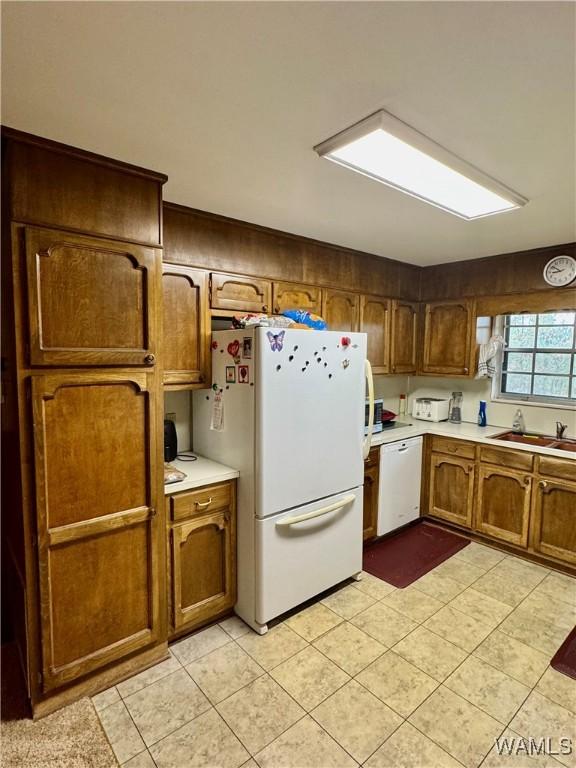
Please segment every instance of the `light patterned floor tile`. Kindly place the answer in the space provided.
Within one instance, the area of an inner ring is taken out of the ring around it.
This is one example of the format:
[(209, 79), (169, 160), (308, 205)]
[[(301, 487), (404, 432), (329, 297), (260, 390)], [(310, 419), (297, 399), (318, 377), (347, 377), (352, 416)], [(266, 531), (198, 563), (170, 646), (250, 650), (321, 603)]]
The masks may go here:
[(156, 768), (156, 765), (151, 756), (147, 750), (140, 753), (126, 762), (122, 764), (122, 768)]
[(447, 603), (466, 588), (465, 586), (444, 575), (438, 574), (433, 571), (423, 576), (411, 585), (428, 595), (442, 602)]
[(183, 668), (123, 699), (147, 747), (151, 745), (210, 708), (210, 703), (195, 683)]
[(392, 593), (384, 598), (382, 602), (390, 607), (416, 621), (421, 622), (427, 619), (437, 611), (443, 607), (444, 603), (414, 587), (410, 586), (401, 590), (396, 590)]
[(211, 702), (215, 704), (226, 698), (265, 673), (263, 669), (241, 648), (235, 643), (229, 643), (204, 656), (187, 666), (186, 670)]
[(449, 558), (434, 569), (433, 573), (442, 576), (447, 577), (466, 587), (468, 587), (481, 577), (485, 573), (485, 569), (478, 567), (463, 560), (459, 560), (454, 558)]
[(424, 626), (450, 642), (470, 652), (484, 639), (491, 633), (493, 627), (483, 623), (468, 615), (460, 612), (447, 605), (425, 622)]
[(572, 629), (576, 623), (576, 601), (572, 604), (559, 600), (552, 596), (540, 593), (535, 590), (529, 595), (525, 599), (520, 605), (517, 610), (528, 612), (539, 619), (564, 629), (567, 635)]
[(387, 606), (383, 602), (379, 602), (356, 616), (350, 622), (387, 647), (392, 646), (416, 627), (418, 623)]
[(502, 724), (453, 692), (441, 686), (422, 704), (410, 718), (410, 722), (442, 748), (468, 768), (476, 768), (492, 747), (495, 739), (503, 730)]
[(123, 701), (119, 701), (98, 712), (99, 717), (107, 737), (119, 762), (123, 763), (145, 750), (145, 745)]
[[(561, 752), (561, 739), (572, 739), (572, 744), (576, 744), (576, 719), (570, 711), (551, 701), (537, 692), (532, 692), (510, 724), (510, 728), (517, 733), (525, 737), (532, 737), (538, 741), (542, 737), (551, 739), (552, 749)], [(572, 754), (559, 754), (555, 757), (562, 763), (571, 768), (576, 765), (576, 751), (572, 750)]]
[(505, 559), (499, 564), (499, 568), (508, 568), (516, 570), (521, 574), (524, 579), (529, 574), (535, 586), (544, 579), (546, 575), (550, 573), (550, 569), (537, 563), (512, 555), (507, 555)]
[(249, 759), (249, 754), (220, 716), (214, 709), (210, 710), (180, 728), (154, 745), (150, 750), (158, 768), (182, 768), (187, 765), (195, 768), (238, 768)]
[(338, 615), (321, 603), (315, 603), (287, 619), (284, 623), (306, 640), (310, 642), (339, 624), (343, 621), (342, 617)]
[(443, 681), (468, 655), (465, 651), (442, 638), (424, 627), (420, 626), (396, 645), (393, 650), (414, 665), (439, 682)]
[(322, 599), (322, 603), (344, 619), (350, 619), (357, 614), (374, 604), (375, 599), (369, 595), (357, 589), (353, 585), (349, 585)]
[(92, 702), (97, 712), (101, 711), (108, 706), (119, 701), (120, 700), (120, 696), (116, 687), (114, 686), (101, 692), (92, 697)]
[(394, 733), (372, 756), (365, 764), (365, 768), (462, 768), (462, 764), (456, 760), (408, 722), (404, 722)]
[(297, 654), (271, 670), (270, 674), (303, 708), (309, 711), (347, 682), (351, 677), (312, 646), (308, 646)]
[(481, 622), (495, 628), (514, 608), (493, 598), (476, 591), (472, 586), (450, 601), (449, 606), (476, 619)]
[(500, 571), (496, 572), (497, 567), (489, 571), (474, 583), (474, 590), (506, 604), (514, 608), (520, 604), (533, 588), (530, 584), (523, 582), (522, 577), (515, 572), (510, 574)]
[(499, 630), (544, 653), (550, 658), (554, 655), (570, 631), (541, 619), (530, 611), (517, 608), (499, 625)]
[(269, 630), (266, 634), (261, 636), (254, 632), (241, 636), (236, 642), (261, 666), (268, 671), (307, 646), (307, 642), (285, 624), (281, 624)]
[(534, 686), (545, 670), (548, 665), (548, 656), (537, 650), (501, 632), (496, 630), (474, 650), (473, 655), (486, 661), (515, 679), (530, 687)]
[(264, 749), (255, 756), (260, 768), (353, 768), (358, 764), (311, 718), (307, 716), (294, 725)]
[(258, 764), (257, 764), (253, 758), (249, 760), (240, 767), (242, 768), (259, 768)]
[(321, 637), (313, 643), (314, 646), (350, 675), (354, 676), (387, 650), (383, 645), (349, 622), (344, 622)]
[(549, 667), (537, 684), (536, 690), (547, 698), (562, 706), (576, 714), (576, 679), (572, 678)]
[(149, 668), (118, 684), (117, 686), (119, 694), (124, 698), (140, 690), (162, 678), (179, 670), (181, 666), (178, 660), (171, 654), (169, 658), (164, 661)]
[(366, 760), (388, 737), (403, 722), (401, 718), (381, 701), (356, 682), (352, 680), (323, 702), (310, 714), (340, 745), (360, 763)]
[(454, 555), (454, 559), (461, 559), (484, 570), (488, 570), (492, 568), (507, 556), (505, 553), (480, 544), (472, 542)]
[(437, 681), (392, 651), (389, 651), (360, 673), (356, 679), (369, 690), (403, 717), (407, 717), (440, 685)]
[(240, 740), (249, 752), (254, 755), (275, 739), (304, 715), (304, 711), (276, 682), (267, 675), (259, 678), (224, 701), (218, 704), (216, 708), (233, 732)]
[(510, 729), (506, 729), (503, 734), (499, 737), (487, 757), (482, 764), (482, 768), (560, 768), (560, 763), (552, 757), (547, 755), (529, 754), (530, 748), (529, 740), (514, 732)]
[(218, 625), (213, 625), (190, 636), (172, 645), (170, 649), (179, 662), (184, 666), (228, 642), (232, 642), (230, 636), (223, 631)]
[(239, 617), (235, 615), (219, 622), (219, 626), (234, 640), (251, 631), (250, 627), (242, 621), (243, 620)]
[(540, 584), (536, 588), (536, 592), (548, 595), (554, 598), (565, 602), (572, 606), (576, 603), (576, 578), (563, 574), (552, 572), (546, 576)]
[(387, 595), (396, 591), (396, 587), (377, 577), (366, 572), (362, 572), (362, 580), (353, 582), (352, 586), (367, 594), (377, 600), (380, 600)]
[(444, 685), (499, 721), (505, 724), (509, 722), (530, 693), (530, 688), (515, 680), (499, 670), (478, 658), (470, 656), (452, 674), (445, 682)]

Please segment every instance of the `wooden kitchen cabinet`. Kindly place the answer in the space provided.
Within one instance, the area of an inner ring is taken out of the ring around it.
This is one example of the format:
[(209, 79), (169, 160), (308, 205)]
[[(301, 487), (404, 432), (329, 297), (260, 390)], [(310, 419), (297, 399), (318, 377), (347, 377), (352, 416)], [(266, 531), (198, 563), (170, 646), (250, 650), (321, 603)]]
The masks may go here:
[(380, 451), (379, 447), (373, 447), (370, 451), (368, 458), (365, 461), (364, 473), (363, 518), (363, 540), (373, 539), (377, 534), (378, 511), (379, 497), (379, 459)]
[[(204, 487), (192, 493), (175, 494), (167, 500), (177, 515), (188, 512), (189, 518), (172, 524), (170, 534), (171, 566), (171, 620), (172, 634), (177, 635), (213, 620), (233, 607), (236, 599), (236, 486), (234, 481), (229, 483)], [(178, 497), (184, 497), (181, 504)]]
[(210, 305), (212, 309), (219, 309), (227, 311), (235, 311), (247, 313), (270, 312), (272, 305), (272, 283), (268, 280), (252, 277), (220, 273), (211, 273)]
[(22, 234), (25, 252), (28, 292), (29, 357), (32, 366), (137, 366), (154, 365), (157, 354), (160, 298), (158, 292), (162, 252), (158, 249), (26, 225)]
[(360, 322), (359, 331), (367, 333), (367, 356), (374, 374), (389, 374), (390, 367), (389, 363), (390, 357), (390, 300), (372, 296), (362, 295), (360, 305)]
[(417, 303), (395, 300), (391, 302), (390, 323), (390, 373), (395, 374), (415, 374), (417, 369), (417, 341), (419, 309)]
[(464, 300), (427, 303), (424, 307), (423, 323), (424, 321), (421, 373), (426, 374), (453, 376), (469, 376), (473, 373), (472, 352), (472, 343), (475, 332), (473, 307), (471, 302)]
[(535, 484), (533, 492), (531, 536), (531, 548), (538, 553), (576, 566), (576, 483), (541, 478)]
[(208, 291), (208, 273), (186, 267), (164, 263), (162, 269), (163, 307), (163, 379), (165, 387), (179, 389), (206, 386), (210, 381), (210, 342), (211, 336)]
[(327, 324), (329, 330), (347, 332), (345, 331), (353, 332), (358, 330), (359, 324), (359, 316), (360, 298), (358, 294), (335, 290), (327, 289), (324, 293), (322, 314)]
[(481, 463), (478, 470), (478, 485), (476, 511), (476, 529), (490, 537), (523, 547), (527, 547), (529, 526), (532, 477), (527, 473)]
[(432, 452), (430, 463), (428, 501), (428, 515), (435, 517), (469, 528), (472, 524), (474, 481), (475, 467), (473, 461), (461, 457)]
[(273, 310), (275, 314), (281, 314), (284, 310), (291, 309), (303, 309), (315, 314), (320, 315), (322, 311), (322, 290), (319, 286), (303, 285), (286, 282), (273, 282)]
[(46, 692), (105, 666), (156, 641), (165, 622), (161, 612), (165, 602), (164, 560), (162, 556), (163, 510), (157, 515), (159, 459), (155, 434), (148, 426), (156, 420), (157, 407), (153, 374), (84, 372), (32, 376), (31, 396), (35, 429), (33, 434), (37, 519), (42, 661), (42, 690)]

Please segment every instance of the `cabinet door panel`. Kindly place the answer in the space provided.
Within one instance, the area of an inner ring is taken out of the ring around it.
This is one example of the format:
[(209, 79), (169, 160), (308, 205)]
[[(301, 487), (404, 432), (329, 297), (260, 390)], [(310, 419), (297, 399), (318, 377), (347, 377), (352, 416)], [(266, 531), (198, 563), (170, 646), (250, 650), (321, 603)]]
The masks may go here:
[(30, 360), (32, 365), (72, 366), (77, 365), (153, 365), (157, 344), (157, 323), (161, 254), (155, 249), (31, 227), (27, 227), (24, 231), (29, 294)]
[(210, 373), (208, 369), (210, 358), (210, 330), (208, 300), (208, 284), (207, 273), (185, 267), (164, 264), (162, 277), (164, 318), (163, 323), (163, 346), (164, 384), (181, 387), (198, 385), (210, 381)]
[(211, 273), (211, 294), (210, 299), (212, 308), (227, 310), (236, 310), (246, 312), (270, 312), (271, 302), (272, 287), (269, 281), (261, 279), (236, 275), (231, 275), (220, 273)]
[(534, 494), (532, 536), (532, 548), (543, 555), (550, 556), (569, 563), (576, 564), (576, 484), (565, 482), (553, 482), (541, 479), (535, 487)]
[(159, 561), (161, 523), (154, 510), (158, 492), (158, 449), (153, 374), (71, 374), (33, 376), (32, 387), (41, 614), (43, 683), (45, 692), (76, 679), (158, 640), (161, 620), (160, 603), (164, 585)]
[(371, 450), (369, 459), (365, 462), (364, 483), (363, 512), (363, 540), (374, 538), (377, 534), (378, 507), (379, 485), (379, 449), (376, 448)]
[(344, 331), (349, 331), (353, 332), (358, 330), (359, 320), (359, 296), (356, 294), (332, 290), (324, 290), (324, 298), (323, 315), (329, 330)]
[(172, 530), (172, 582), (173, 626), (176, 631), (187, 625), (193, 626), (216, 616), (234, 604), (236, 597), (235, 566), (235, 517), (230, 509), (209, 514), (175, 526)]
[(527, 546), (530, 508), (530, 499), (532, 479), (530, 475), (520, 472), (480, 465), (479, 474), (476, 519), (476, 528), (482, 532), (499, 539), (522, 546)]
[(273, 286), (274, 302), (274, 312), (278, 314), (285, 310), (295, 308), (304, 309), (315, 314), (321, 314), (322, 308), (321, 303), (322, 293), (321, 288), (313, 286), (309, 286), (283, 282), (275, 282)]
[(474, 483), (474, 464), (462, 458), (445, 456), (432, 453), (429, 484), (429, 514), (466, 527), (471, 527), (472, 519), (473, 491)]
[(424, 341), (422, 373), (470, 376), (471, 362), (472, 324), (473, 315), (471, 305), (467, 302), (426, 303), (424, 315)]
[(399, 374), (416, 373), (417, 361), (417, 337), (418, 315), (418, 305), (414, 303), (409, 303), (396, 300), (392, 302), (391, 313), (390, 358), (390, 369), (392, 373)]
[(385, 374), (389, 372), (390, 347), (389, 341), (390, 337), (390, 300), (363, 295), (361, 299), (360, 322), (360, 332), (367, 332), (367, 356), (371, 364), (374, 374)]

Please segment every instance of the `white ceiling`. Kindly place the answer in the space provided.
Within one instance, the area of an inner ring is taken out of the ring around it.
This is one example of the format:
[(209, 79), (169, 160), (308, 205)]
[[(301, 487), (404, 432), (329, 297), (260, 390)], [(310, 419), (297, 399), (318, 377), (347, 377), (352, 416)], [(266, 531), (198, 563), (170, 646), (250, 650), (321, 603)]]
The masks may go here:
[[(2, 3), (3, 124), (167, 173), (166, 200), (418, 264), (440, 263), (576, 240), (575, 159), (575, 4), (571, 2), (206, 2), (6, 2)], [(379, 108), (384, 108), (531, 200), (523, 210), (467, 222), (317, 157), (311, 147)]]

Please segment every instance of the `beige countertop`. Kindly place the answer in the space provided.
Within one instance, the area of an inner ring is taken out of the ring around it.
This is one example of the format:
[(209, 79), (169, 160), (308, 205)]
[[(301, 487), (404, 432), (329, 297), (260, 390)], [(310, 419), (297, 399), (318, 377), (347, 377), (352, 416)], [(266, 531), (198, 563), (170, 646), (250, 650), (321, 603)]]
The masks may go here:
[(541, 446), (507, 442), (493, 439), (495, 435), (508, 431), (509, 427), (493, 426), (480, 427), (474, 423), (463, 422), (459, 425), (448, 422), (432, 422), (417, 420), (409, 416), (409, 423), (404, 427), (397, 427), (372, 435), (372, 445), (376, 446), (427, 434), (458, 438), (500, 447), (504, 447), (562, 458), (576, 460), (576, 456), (574, 452)]
[(198, 456), (196, 461), (188, 461), (176, 459), (169, 464), (186, 474), (186, 478), (177, 482), (164, 485), (165, 495), (177, 493), (210, 484), (218, 483), (239, 477), (239, 472), (236, 470), (227, 466), (198, 455), (193, 454)]

